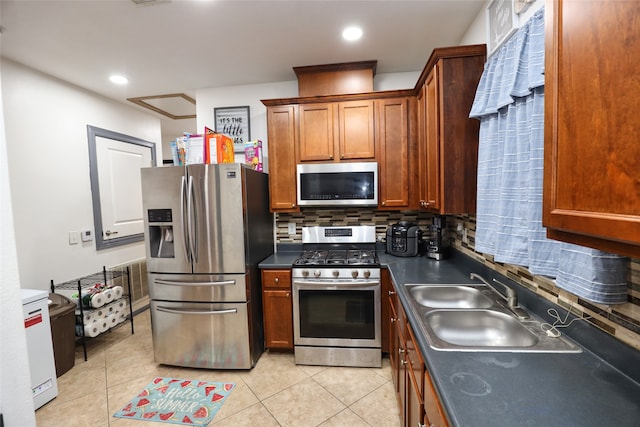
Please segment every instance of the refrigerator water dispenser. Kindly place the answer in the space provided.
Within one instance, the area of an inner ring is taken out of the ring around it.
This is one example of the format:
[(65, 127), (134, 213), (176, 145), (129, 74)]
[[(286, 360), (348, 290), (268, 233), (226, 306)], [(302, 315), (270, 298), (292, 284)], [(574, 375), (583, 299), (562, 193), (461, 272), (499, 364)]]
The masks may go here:
[(149, 227), (150, 256), (154, 258), (175, 258), (174, 241), (174, 234), (172, 222), (172, 216), (171, 209), (151, 209), (148, 211)]

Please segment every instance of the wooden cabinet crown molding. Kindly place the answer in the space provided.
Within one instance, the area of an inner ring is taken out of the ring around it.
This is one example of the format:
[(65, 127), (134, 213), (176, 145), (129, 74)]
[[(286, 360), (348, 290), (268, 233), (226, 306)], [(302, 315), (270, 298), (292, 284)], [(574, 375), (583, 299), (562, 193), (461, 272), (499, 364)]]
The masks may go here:
[(442, 59), (451, 58), (462, 58), (466, 56), (475, 56), (482, 55), (486, 57), (486, 44), (477, 44), (475, 45), (468, 45), (451, 47), (439, 48), (434, 49), (427, 62), (415, 86), (413, 91), (416, 96), (418, 95), (428, 76), (431, 72), (436, 64)]
[(272, 106), (301, 104), (320, 103), (327, 103), (348, 101), (363, 100), (380, 99), (391, 98), (415, 95), (415, 89), (404, 89), (402, 90), (378, 91), (355, 94), (333, 95), (288, 98), (268, 99), (262, 99), (261, 102), (268, 107)]
[(373, 81), (377, 64), (376, 60), (366, 61), (297, 67), (293, 68), (298, 80), (298, 92), (299, 96), (312, 96), (369, 92), (373, 91)]

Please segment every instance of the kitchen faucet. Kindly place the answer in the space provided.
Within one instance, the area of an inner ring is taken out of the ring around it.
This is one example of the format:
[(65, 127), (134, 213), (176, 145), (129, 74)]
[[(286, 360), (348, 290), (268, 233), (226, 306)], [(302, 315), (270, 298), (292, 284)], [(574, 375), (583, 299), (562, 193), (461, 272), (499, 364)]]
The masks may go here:
[(523, 309), (518, 306), (517, 294), (512, 288), (507, 285), (503, 283), (498, 281), (494, 277), (493, 281), (503, 286), (506, 292), (506, 296), (487, 281), (481, 276), (475, 273), (471, 273), (470, 276), (471, 279), (477, 279), (481, 281), (493, 291), (498, 294), (501, 298), (505, 300), (508, 309), (515, 315), (520, 319), (528, 319), (530, 316)]

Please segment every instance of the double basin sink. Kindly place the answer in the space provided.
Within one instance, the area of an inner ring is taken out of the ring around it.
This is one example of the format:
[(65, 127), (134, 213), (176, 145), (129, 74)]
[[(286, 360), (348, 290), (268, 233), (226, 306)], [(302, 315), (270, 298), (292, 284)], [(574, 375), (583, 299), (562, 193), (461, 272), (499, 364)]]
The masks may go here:
[(562, 336), (556, 337), (546, 333), (550, 326), (543, 327), (542, 322), (531, 317), (520, 306), (516, 312), (503, 303), (501, 296), (487, 286), (470, 284), (432, 285), (428, 284), (407, 284), (411, 303), (420, 320), (421, 326), (431, 347), (437, 350), (448, 351), (489, 351), (516, 352), (577, 353), (581, 351), (580, 347)]

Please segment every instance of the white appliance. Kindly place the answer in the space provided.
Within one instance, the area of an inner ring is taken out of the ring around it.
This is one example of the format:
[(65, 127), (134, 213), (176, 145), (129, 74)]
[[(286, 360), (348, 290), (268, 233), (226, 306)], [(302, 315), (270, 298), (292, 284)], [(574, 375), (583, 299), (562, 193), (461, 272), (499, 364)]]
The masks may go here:
[(21, 289), (21, 296), (23, 307), (23, 315), (27, 344), (31, 381), (31, 385), (34, 402), (34, 409), (38, 409), (58, 395), (58, 391), (55, 364), (48, 306), (48, 291), (25, 289)]

